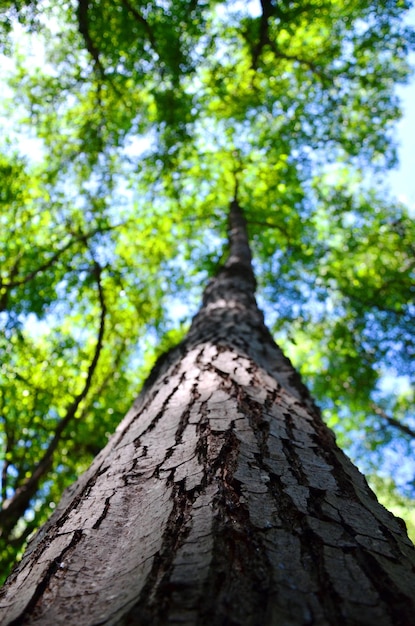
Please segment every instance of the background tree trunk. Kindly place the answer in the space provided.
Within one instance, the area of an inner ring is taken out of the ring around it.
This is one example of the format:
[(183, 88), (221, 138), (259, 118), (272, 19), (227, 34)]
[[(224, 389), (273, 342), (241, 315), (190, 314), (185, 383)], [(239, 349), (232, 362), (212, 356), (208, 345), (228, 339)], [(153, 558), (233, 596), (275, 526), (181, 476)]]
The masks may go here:
[(228, 261), (205, 291), (203, 305), (184, 342), (160, 359), (137, 401), (89, 469), (65, 494), (57, 510), (32, 541), (23, 560), (6, 583), (1, 596), (1, 624), (83, 625), (110, 624), (253, 625), (360, 625), (392, 626), (413, 624), (415, 612), (415, 550), (407, 538), (403, 525), (379, 504), (361, 474), (340, 451), (294, 368), (279, 350), (265, 326), (254, 297), (255, 283), (242, 213), (235, 200), (230, 209), (230, 253)]

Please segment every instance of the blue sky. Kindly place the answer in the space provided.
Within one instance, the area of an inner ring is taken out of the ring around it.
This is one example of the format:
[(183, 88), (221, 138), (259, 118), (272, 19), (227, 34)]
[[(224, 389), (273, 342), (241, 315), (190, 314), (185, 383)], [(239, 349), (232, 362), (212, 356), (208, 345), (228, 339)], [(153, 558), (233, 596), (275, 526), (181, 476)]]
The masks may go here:
[[(402, 100), (403, 117), (397, 128), (397, 140), (400, 145), (398, 153), (400, 162), (397, 170), (390, 173), (390, 182), (394, 195), (401, 199), (410, 209), (413, 216), (415, 217), (415, 71), (410, 82), (407, 86), (398, 88), (398, 92)], [(408, 14), (407, 23), (415, 27), (415, 6)], [(415, 69), (415, 52), (411, 56), (412, 65)]]
[(390, 182), (394, 195), (402, 199), (411, 210), (412, 214), (415, 215), (415, 77), (412, 77), (410, 85), (400, 88), (399, 92), (402, 98), (403, 110), (404, 115), (397, 128), (397, 138), (400, 145), (398, 153), (400, 162), (398, 169), (390, 173)]

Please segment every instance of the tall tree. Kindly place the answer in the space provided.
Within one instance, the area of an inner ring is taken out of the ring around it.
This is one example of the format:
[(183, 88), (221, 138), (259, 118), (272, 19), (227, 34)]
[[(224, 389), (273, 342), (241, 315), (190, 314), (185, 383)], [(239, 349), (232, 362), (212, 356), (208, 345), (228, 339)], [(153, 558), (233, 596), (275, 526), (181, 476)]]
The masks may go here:
[(229, 258), (205, 290), (202, 305), (185, 340), (159, 360), (133, 407), (87, 472), (68, 490), (54, 515), (31, 543), (26, 555), (1, 592), (1, 621), (4, 626), (23, 624), (111, 624), (266, 625), (283, 624), (412, 625), (415, 606), (415, 551), (398, 520), (380, 506), (363, 477), (338, 448), (296, 371), (273, 341), (255, 301), (255, 281), (244, 220), (237, 198), (230, 206)]
[[(184, 302), (195, 307), (207, 278), (214, 276), (225, 252), (227, 207), (236, 190), (248, 224), (261, 300), (267, 303), (268, 326), (312, 388), (341, 441), (368, 472), (391, 475), (391, 458), (399, 458), (401, 469), (393, 476), (409, 497), (415, 468), (409, 461), (415, 440), (409, 408), (414, 395), (407, 382), (414, 375), (413, 290), (415, 225), (405, 208), (389, 199), (380, 181), (386, 167), (394, 163), (393, 124), (400, 114), (394, 88), (408, 76), (407, 56), (414, 36), (401, 22), (410, 3), (326, 0), (251, 3), (170, 1), (80, 0), (74, 2), (5, 0), (0, 6), (2, 65), (11, 72), (1, 100), (0, 277), (0, 443), (1, 447), (0, 578), (22, 551), (28, 536), (49, 516), (64, 488), (87, 468), (128, 408), (128, 401), (151, 367), (151, 359), (183, 338), (186, 324), (178, 326)], [(385, 374), (395, 374), (394, 393), (385, 384)]]

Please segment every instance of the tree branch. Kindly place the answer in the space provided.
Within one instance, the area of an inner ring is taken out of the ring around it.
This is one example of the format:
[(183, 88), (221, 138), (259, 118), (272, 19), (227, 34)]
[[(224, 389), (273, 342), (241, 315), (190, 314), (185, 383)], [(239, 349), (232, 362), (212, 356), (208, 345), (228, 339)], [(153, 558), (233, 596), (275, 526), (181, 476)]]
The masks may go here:
[(158, 54), (157, 45), (153, 30), (146, 19), (138, 12), (136, 8), (132, 6), (129, 0), (122, 0), (122, 3), (126, 10), (131, 13), (136, 21), (141, 25), (142, 25), (148, 37), (148, 39), (154, 51)]
[[(260, 19), (258, 43), (252, 49), (252, 69), (256, 70), (258, 66), (258, 61), (264, 47), (268, 45), (274, 54), (276, 58), (284, 59), (293, 62), (297, 62), (302, 65), (304, 65), (316, 75), (323, 84), (327, 85), (330, 81), (328, 77), (322, 72), (319, 66), (310, 60), (301, 58), (294, 55), (290, 55), (282, 52), (276, 46), (275, 42), (271, 41), (269, 34), (269, 21), (272, 16), (276, 15), (283, 21), (284, 16), (277, 7), (272, 4), (272, 0), (261, 0), (262, 13)], [(302, 12), (303, 8), (299, 11)]]
[(258, 60), (264, 46), (270, 43), (269, 34), (269, 20), (271, 16), (275, 13), (275, 8), (272, 4), (272, 0), (261, 0), (262, 13), (260, 18), (259, 33), (259, 37), (257, 45), (253, 48), (252, 53), (252, 67), (254, 70), (257, 69)]
[[(55, 252), (49, 259), (25, 276), (17, 280), (6, 282), (0, 278), (0, 287), (6, 288), (6, 290), (23, 285), (30, 281), (40, 273), (50, 268), (58, 258), (74, 244), (82, 241), (85, 243), (92, 237), (98, 233), (106, 232), (114, 229), (123, 224), (118, 224), (118, 225), (101, 228), (101, 227), (94, 229), (88, 233), (84, 234), (83, 233), (73, 238), (60, 249)], [(4, 309), (0, 309), (1, 312)]]
[(89, 366), (87, 376), (82, 390), (73, 400), (67, 409), (66, 414), (58, 424), (54, 435), (42, 457), (34, 469), (31, 475), (15, 492), (12, 497), (4, 504), (0, 514), (0, 522), (1, 534), (8, 534), (14, 527), (29, 505), (31, 499), (38, 489), (40, 481), (49, 470), (52, 464), (54, 453), (60, 441), (63, 431), (75, 416), (79, 406), (86, 397), (91, 386), (93, 375), (97, 366), (102, 348), (107, 310), (101, 280), (102, 267), (95, 261), (93, 271), (97, 282), (99, 302), (101, 311), (98, 335), (93, 357)]
[(93, 59), (94, 61), (95, 68), (102, 78), (106, 75), (100, 59), (100, 53), (93, 40), (91, 37), (89, 29), (89, 18), (88, 14), (89, 6), (89, 0), (78, 0), (77, 14), (78, 22), (78, 29), (84, 40), (87, 50)]
[(406, 425), (402, 423), (395, 418), (390, 416), (380, 407), (376, 404), (372, 403), (371, 407), (374, 412), (388, 423), (388, 425), (398, 430), (414, 439), (415, 439), (415, 431)]
[(280, 225), (274, 224), (267, 221), (263, 221), (253, 220), (249, 218), (247, 220), (249, 224), (255, 225), (278, 230), (284, 235), (286, 239), (288, 244), (291, 245), (291, 238), (287, 230)]
[(276, 58), (278, 58), (293, 62), (296, 62), (307, 67), (313, 74), (317, 76), (321, 83), (325, 86), (327, 86), (331, 84), (330, 78), (323, 73), (321, 69), (317, 64), (312, 61), (308, 59), (301, 58), (295, 55), (286, 54), (279, 50), (275, 43), (269, 40), (267, 43), (270, 47)]

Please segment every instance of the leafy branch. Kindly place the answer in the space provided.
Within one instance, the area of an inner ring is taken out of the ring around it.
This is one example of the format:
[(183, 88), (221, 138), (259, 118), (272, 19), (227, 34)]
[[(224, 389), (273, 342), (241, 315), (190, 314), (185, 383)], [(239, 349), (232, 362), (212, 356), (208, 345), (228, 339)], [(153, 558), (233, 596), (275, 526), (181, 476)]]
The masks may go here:
[(139, 12), (136, 8), (132, 6), (129, 0), (122, 0), (122, 3), (126, 10), (131, 13), (136, 21), (141, 25), (142, 25), (148, 37), (148, 39), (154, 51), (158, 54), (157, 45), (155, 37), (152, 29), (148, 22)]
[[(277, 58), (286, 60), (292, 62), (296, 62), (307, 67), (312, 73), (318, 77), (322, 84), (326, 87), (330, 85), (330, 78), (324, 74), (320, 66), (308, 59), (303, 58), (296, 55), (292, 55), (282, 52), (271, 38), (269, 32), (270, 22), (270, 18), (275, 15), (282, 21), (286, 20), (286, 16), (278, 7), (273, 5), (272, 0), (261, 0), (262, 11), (259, 23), (258, 42), (253, 46), (249, 39), (248, 32), (243, 33), (251, 48), (252, 60), (252, 69), (255, 70), (258, 68), (259, 59), (265, 46), (269, 47)], [(301, 7), (300, 12), (304, 11), (304, 7)], [(291, 19), (294, 16), (290, 15)]]
[(97, 286), (100, 309), (100, 318), (96, 344), (93, 356), (88, 368), (86, 379), (82, 390), (75, 397), (68, 407), (65, 416), (61, 419), (56, 428), (53, 436), (42, 457), (38, 462), (28, 479), (16, 489), (12, 497), (4, 503), (0, 515), (0, 534), (9, 534), (29, 506), (31, 499), (38, 490), (40, 481), (47, 473), (51, 467), (54, 454), (58, 446), (64, 431), (70, 422), (75, 418), (79, 407), (89, 392), (103, 346), (107, 309), (101, 280), (102, 268), (95, 260), (93, 271)]
[(264, 47), (270, 43), (269, 32), (269, 20), (271, 16), (275, 14), (275, 8), (272, 4), (272, 0), (261, 0), (261, 4), (262, 12), (260, 19), (259, 28), (259, 36), (258, 41), (256, 45), (252, 51), (252, 67), (254, 70), (257, 69), (258, 61), (262, 51)]
[(91, 36), (89, 26), (89, 17), (88, 13), (89, 9), (89, 0), (78, 0), (77, 14), (78, 22), (78, 29), (84, 40), (87, 50), (94, 61), (95, 67), (99, 74), (103, 77), (106, 75), (100, 57), (100, 52), (96, 46)]
[[(113, 230), (124, 224), (118, 224), (113, 226), (109, 226), (104, 228), (98, 227), (87, 233), (82, 233), (72, 238), (61, 248), (56, 251), (49, 259), (20, 279), (5, 281), (0, 277), (0, 288), (6, 289), (6, 294), (9, 289), (21, 286), (29, 282), (33, 279), (40, 273), (48, 269), (71, 247), (76, 243), (81, 242), (87, 243), (89, 239), (97, 234)], [(15, 262), (11, 276), (17, 273), (16, 263)], [(4, 293), (0, 304), (1, 305), (3, 303)], [(0, 307), (0, 312), (6, 309)]]
[(415, 431), (395, 418), (389, 415), (380, 407), (376, 404), (374, 402), (371, 406), (372, 410), (385, 421), (386, 421), (388, 425), (394, 428), (399, 430), (403, 433), (414, 439), (415, 439)]
[(287, 241), (288, 245), (291, 245), (291, 236), (287, 230), (285, 228), (278, 224), (272, 223), (266, 220), (258, 221), (260, 220), (253, 220), (250, 218), (248, 218), (248, 224), (250, 224), (267, 228), (276, 229), (280, 231), (283, 234)]

